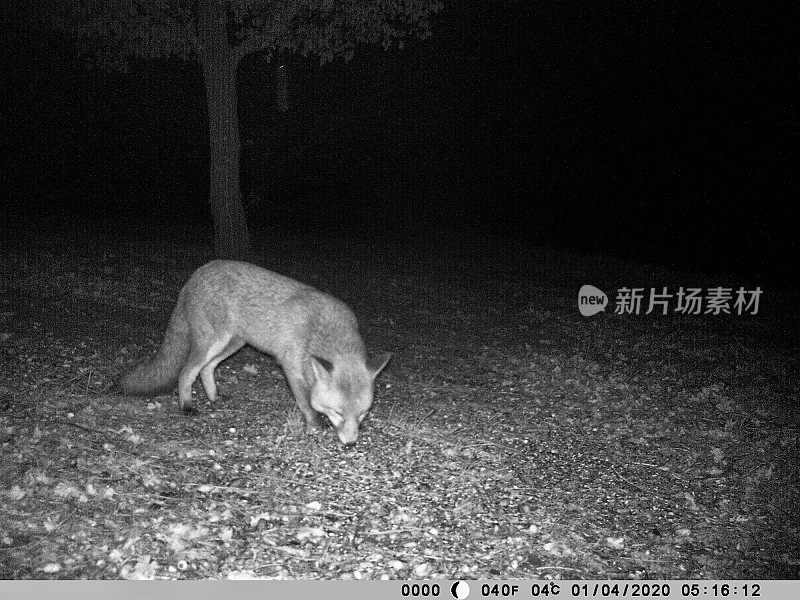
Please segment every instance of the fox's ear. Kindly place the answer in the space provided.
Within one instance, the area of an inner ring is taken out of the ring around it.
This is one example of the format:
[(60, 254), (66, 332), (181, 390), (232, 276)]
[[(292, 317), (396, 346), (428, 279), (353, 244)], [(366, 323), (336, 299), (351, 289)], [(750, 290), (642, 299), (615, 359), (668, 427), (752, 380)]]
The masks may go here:
[(376, 355), (368, 355), (366, 363), (367, 368), (374, 378), (384, 369), (392, 357), (391, 353), (384, 353)]
[(330, 379), (330, 375), (333, 369), (333, 364), (326, 359), (313, 355), (311, 356), (311, 365), (315, 378), (319, 381), (327, 381)]

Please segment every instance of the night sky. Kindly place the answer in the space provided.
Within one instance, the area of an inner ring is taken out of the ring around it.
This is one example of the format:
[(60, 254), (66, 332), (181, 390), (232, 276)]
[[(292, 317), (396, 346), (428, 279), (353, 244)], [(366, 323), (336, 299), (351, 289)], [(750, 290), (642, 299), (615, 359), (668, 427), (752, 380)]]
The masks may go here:
[[(293, 57), (288, 60), (291, 110), (285, 117), (274, 112), (273, 66), (252, 58), (241, 65), (239, 105), (243, 153), (242, 185), (253, 230), (411, 240), (437, 231), (617, 256), (656, 263), (784, 280), (795, 272), (797, 246), (798, 21), (795, 15), (742, 3), (704, 2), (701, 7), (669, 2), (639, 2), (587, 7), (583, 2), (454, 3), (435, 18), (432, 38), (411, 43), (401, 54), (363, 47), (349, 64)], [(4, 64), (12, 95), (3, 127), (7, 235), (51, 228), (139, 235), (142, 229), (212, 236), (207, 196), (207, 121), (199, 66), (174, 60), (134, 64), (129, 74), (87, 72), (55, 34), (33, 38), (10, 22)]]

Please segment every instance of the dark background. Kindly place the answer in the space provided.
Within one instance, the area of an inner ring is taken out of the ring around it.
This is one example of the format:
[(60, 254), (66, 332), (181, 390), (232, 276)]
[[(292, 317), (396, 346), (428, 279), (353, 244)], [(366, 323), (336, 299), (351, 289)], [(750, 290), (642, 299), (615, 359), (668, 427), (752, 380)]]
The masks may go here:
[[(289, 59), (290, 113), (282, 117), (274, 111), (273, 66), (251, 57), (240, 67), (240, 114), (243, 154), (243, 192), (254, 231), (320, 236), (382, 237), (404, 243), (445, 231), (447, 240), (459, 236), (565, 248), (587, 254), (603, 253), (643, 261), (787, 283), (796, 277), (798, 207), (797, 148), (798, 20), (794, 10), (726, 2), (683, 3), (641, 2), (589, 8), (580, 2), (449, 2), (434, 22), (434, 37), (411, 43), (401, 54), (363, 47), (352, 62), (321, 65), (313, 59)], [(90, 73), (54, 34), (34, 39), (8, 21), (4, 77), (11, 92), (3, 123), (6, 235), (37, 233), (80, 236), (161, 235), (212, 238), (207, 196), (208, 151), (204, 93), (198, 65), (172, 60), (134, 63), (129, 74)]]

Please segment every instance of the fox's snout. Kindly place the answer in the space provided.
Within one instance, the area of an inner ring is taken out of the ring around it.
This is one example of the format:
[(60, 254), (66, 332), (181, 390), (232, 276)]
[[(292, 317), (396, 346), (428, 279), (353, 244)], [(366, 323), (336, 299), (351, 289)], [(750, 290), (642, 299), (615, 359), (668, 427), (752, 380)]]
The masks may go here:
[(351, 419), (346, 419), (336, 427), (336, 433), (341, 443), (346, 446), (351, 446), (356, 443), (359, 435), (359, 422), (355, 418)]

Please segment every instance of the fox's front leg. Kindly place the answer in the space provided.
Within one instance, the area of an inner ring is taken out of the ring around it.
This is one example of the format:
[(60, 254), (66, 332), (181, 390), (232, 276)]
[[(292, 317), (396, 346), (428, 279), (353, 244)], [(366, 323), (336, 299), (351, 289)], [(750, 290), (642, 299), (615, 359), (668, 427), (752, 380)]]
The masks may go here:
[(310, 403), (310, 389), (302, 377), (292, 372), (286, 371), (286, 375), (291, 390), (295, 398), (298, 407), (302, 413), (305, 419), (307, 433), (316, 434), (321, 432), (323, 428), (323, 424), (319, 413), (313, 409)]

